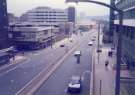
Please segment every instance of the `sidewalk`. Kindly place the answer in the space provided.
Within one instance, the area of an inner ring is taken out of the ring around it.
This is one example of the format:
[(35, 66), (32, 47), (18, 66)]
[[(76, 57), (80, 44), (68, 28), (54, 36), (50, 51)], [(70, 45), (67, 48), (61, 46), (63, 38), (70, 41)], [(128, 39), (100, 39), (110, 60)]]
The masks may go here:
[(10, 59), (10, 64), (15, 64), (25, 61), (27, 58), (25, 56), (21, 55), (16, 55), (13, 60), (13, 58)]
[(123, 70), (121, 70), (121, 82), (120, 87), (121, 85), (121, 90), (120, 95), (134, 95), (135, 91), (135, 70), (131, 70), (125, 69)]
[[(114, 71), (113, 66), (116, 60), (116, 55), (111, 56), (113, 57), (108, 57), (108, 51), (111, 50), (111, 47), (107, 46), (104, 46), (103, 44), (102, 51), (103, 52), (99, 53), (99, 57), (98, 58), (98, 54), (95, 50), (95, 56), (94, 60), (95, 58), (95, 64), (94, 62), (95, 67), (94, 78), (95, 82), (94, 83), (94, 89), (95, 87), (94, 91), (94, 95), (114, 95), (115, 85), (115, 69)], [(108, 66), (106, 68), (105, 63), (106, 60), (110, 61), (109, 62)]]

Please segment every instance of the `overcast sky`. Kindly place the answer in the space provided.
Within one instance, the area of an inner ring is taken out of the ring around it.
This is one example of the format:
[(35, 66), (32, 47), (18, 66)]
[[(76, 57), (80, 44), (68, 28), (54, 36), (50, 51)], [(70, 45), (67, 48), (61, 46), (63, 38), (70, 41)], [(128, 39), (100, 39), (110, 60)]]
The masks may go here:
[[(68, 4), (67, 3), (66, 5), (65, 0), (7, 0), (8, 12), (13, 13), (17, 16), (19, 16), (25, 12), (33, 8), (40, 6), (47, 6), (53, 8), (59, 8), (63, 9), (68, 7), (70, 5), (72, 4)], [(86, 13), (84, 14), (90, 16), (105, 15), (109, 13), (109, 12), (108, 8), (103, 7), (99, 5), (92, 4), (88, 3), (90, 4), (82, 3), (78, 3), (80, 4), (75, 5), (77, 4), (73, 4), (72, 5), (76, 6), (77, 10), (77, 13), (80, 14), (80, 12), (82, 13)], [(105, 2), (105, 3), (109, 3), (110, 0), (96, 0), (98, 1)]]

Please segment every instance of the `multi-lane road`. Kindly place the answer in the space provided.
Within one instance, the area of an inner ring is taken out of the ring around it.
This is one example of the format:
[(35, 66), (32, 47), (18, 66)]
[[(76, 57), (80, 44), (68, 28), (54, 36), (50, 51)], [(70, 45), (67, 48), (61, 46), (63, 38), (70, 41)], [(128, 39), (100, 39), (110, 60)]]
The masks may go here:
[[(70, 39), (74, 40), (71, 43), (68, 39), (60, 42), (54, 45), (53, 48), (48, 48), (41, 50), (36, 51), (27, 53), (24, 55), (28, 58), (24, 62), (18, 63), (20, 64), (11, 65), (8, 67), (4, 68), (0, 68), (0, 95), (17, 95), (21, 94), (21, 95), (29, 92), (29, 90), (33, 90), (30, 92), (34, 92), (34, 95), (68, 95), (67, 90), (67, 86), (69, 79), (72, 75), (80, 75), (82, 78), (83, 82), (83, 87), (82, 92), (78, 95), (89, 95), (90, 89), (90, 82), (91, 58), (92, 52), (94, 48), (89, 46), (88, 47), (88, 43), (94, 34), (95, 36), (96, 34), (97, 33), (91, 31), (89, 32), (83, 33), (83, 36), (79, 34), (77, 35), (73, 35)], [(80, 64), (76, 64), (76, 59), (73, 55), (73, 54), (75, 50), (81, 50), (82, 54)], [(65, 44), (65, 47), (60, 47), (60, 44)], [(41, 85), (36, 86), (38, 85), (40, 81), (43, 81)]]

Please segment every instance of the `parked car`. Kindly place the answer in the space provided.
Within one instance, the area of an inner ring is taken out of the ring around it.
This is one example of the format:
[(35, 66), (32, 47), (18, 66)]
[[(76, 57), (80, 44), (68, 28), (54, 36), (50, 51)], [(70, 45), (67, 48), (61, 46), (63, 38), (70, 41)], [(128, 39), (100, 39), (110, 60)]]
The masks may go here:
[(72, 76), (68, 84), (68, 90), (66, 90), (70, 93), (80, 93), (81, 91), (82, 86), (81, 77), (79, 76)]

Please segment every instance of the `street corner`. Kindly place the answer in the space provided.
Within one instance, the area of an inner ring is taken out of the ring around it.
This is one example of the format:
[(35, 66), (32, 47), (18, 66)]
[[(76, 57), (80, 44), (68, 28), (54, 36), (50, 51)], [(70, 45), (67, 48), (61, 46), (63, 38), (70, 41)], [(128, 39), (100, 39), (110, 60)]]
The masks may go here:
[(20, 55), (19, 55), (15, 56), (15, 57), (10, 59), (10, 63), (15, 64), (21, 63), (22, 62), (28, 59), (27, 58), (27, 57)]

